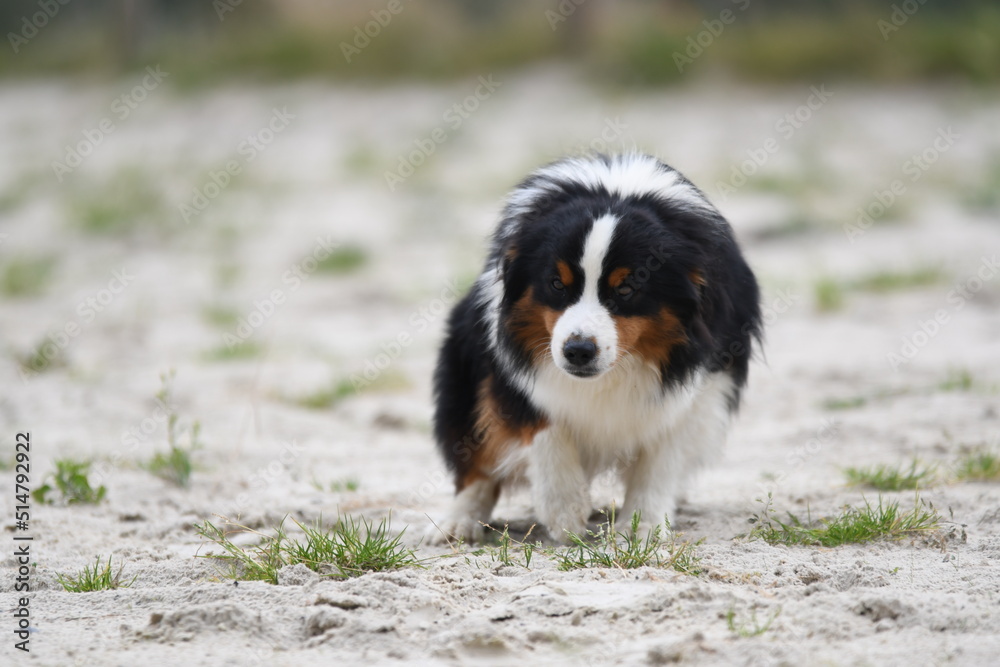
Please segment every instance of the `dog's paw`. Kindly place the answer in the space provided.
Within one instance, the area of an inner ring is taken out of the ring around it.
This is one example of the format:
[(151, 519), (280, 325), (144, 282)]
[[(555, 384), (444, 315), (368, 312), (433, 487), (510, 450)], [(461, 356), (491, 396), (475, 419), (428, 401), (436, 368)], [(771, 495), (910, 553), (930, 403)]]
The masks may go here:
[(456, 544), (462, 542), (469, 544), (481, 540), (484, 528), (480, 522), (472, 517), (451, 517), (430, 526), (424, 534), (424, 543), (430, 545)]

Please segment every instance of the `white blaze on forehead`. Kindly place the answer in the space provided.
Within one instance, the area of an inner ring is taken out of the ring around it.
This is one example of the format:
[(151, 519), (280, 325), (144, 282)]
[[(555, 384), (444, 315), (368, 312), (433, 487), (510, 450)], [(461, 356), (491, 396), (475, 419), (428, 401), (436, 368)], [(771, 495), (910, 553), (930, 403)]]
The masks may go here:
[(618, 218), (608, 213), (594, 221), (592, 228), (586, 240), (580, 263), (585, 278), (582, 300), (591, 299), (598, 302), (598, 286), (603, 269), (603, 263), (609, 249), (614, 232), (618, 223)]
[(601, 304), (599, 296), (599, 286), (603, 270), (604, 260), (609, 250), (616, 227), (619, 221), (617, 217), (609, 213), (595, 220), (585, 242), (580, 264), (584, 275), (584, 286), (580, 300), (568, 308), (558, 320), (554, 328), (551, 345), (553, 358), (560, 367), (567, 369), (568, 365), (563, 354), (563, 348), (569, 338), (575, 336), (593, 340), (599, 350), (594, 363), (599, 373), (608, 370), (615, 361), (618, 339), (616, 326), (610, 312)]

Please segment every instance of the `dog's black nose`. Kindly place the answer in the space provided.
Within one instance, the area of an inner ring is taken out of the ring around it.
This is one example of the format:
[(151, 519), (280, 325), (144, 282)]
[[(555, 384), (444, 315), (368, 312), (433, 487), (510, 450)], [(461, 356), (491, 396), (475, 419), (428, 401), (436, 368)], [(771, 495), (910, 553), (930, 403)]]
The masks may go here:
[(587, 365), (594, 359), (597, 354), (597, 347), (595, 343), (588, 339), (584, 339), (574, 338), (565, 343), (563, 350), (564, 357), (571, 365), (581, 367)]

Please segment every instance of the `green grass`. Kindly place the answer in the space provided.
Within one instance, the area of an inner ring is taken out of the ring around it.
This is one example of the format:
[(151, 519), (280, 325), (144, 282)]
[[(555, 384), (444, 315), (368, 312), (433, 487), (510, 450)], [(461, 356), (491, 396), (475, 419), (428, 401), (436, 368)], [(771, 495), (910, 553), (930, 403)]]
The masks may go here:
[(844, 301), (844, 290), (840, 283), (830, 278), (822, 278), (815, 283), (814, 288), (815, 301), (817, 309), (821, 312), (831, 312), (839, 310), (843, 307)]
[(749, 638), (761, 635), (768, 631), (776, 618), (781, 614), (781, 608), (776, 609), (762, 624), (758, 619), (756, 609), (751, 609), (751, 615), (749, 620), (743, 619), (738, 620), (735, 608), (731, 608), (727, 611), (726, 618), (727, 626), (730, 631), (741, 638)]
[(814, 298), (817, 310), (821, 312), (833, 312), (842, 309), (849, 294), (863, 292), (882, 294), (932, 285), (942, 283), (947, 277), (940, 268), (931, 266), (922, 266), (911, 270), (895, 271), (878, 271), (853, 280), (840, 280), (827, 276), (822, 277), (814, 283)]
[[(486, 526), (492, 531), (491, 535), (495, 536), (495, 543), (483, 547), (472, 552), (472, 555), (489, 557), (490, 563), (510, 567), (516, 566), (530, 569), (533, 556), (537, 550), (550, 553), (542, 548), (540, 544), (527, 542), (535, 526), (531, 526), (522, 540), (516, 540), (509, 534), (509, 525), (505, 523), (502, 531), (492, 526)], [(466, 561), (470, 562), (467, 557)]]
[[(321, 574), (341, 578), (355, 577), (368, 573), (420, 566), (421, 562), (416, 558), (414, 550), (401, 543), (403, 532), (391, 534), (388, 519), (382, 519), (377, 526), (363, 518), (342, 517), (331, 526), (323, 527), (321, 519), (311, 526), (293, 521), (303, 534), (302, 539), (296, 539), (289, 536), (282, 521), (267, 534), (223, 518), (220, 527), (207, 520), (195, 526), (197, 534), (221, 550), (200, 557), (216, 559), (226, 564), (222, 575), (237, 580), (258, 580), (277, 584), (279, 569), (300, 563)], [(250, 533), (259, 537), (259, 544), (244, 548), (234, 543), (230, 536), (239, 533)]]
[(831, 410), (844, 410), (853, 409), (865, 406), (868, 402), (868, 398), (864, 396), (854, 396), (842, 398), (832, 398), (824, 400), (821, 405), (826, 409)]
[(92, 461), (77, 461), (70, 459), (59, 459), (55, 461), (56, 470), (48, 475), (44, 484), (32, 491), (32, 496), (37, 503), (44, 504), (53, 504), (60, 502), (67, 504), (96, 504), (102, 501), (106, 494), (106, 487), (102, 485), (95, 489), (91, 485), (88, 477)]
[(58, 347), (47, 337), (38, 342), (35, 346), (24, 352), (13, 351), (12, 355), (23, 374), (31, 375), (66, 366), (66, 359), (64, 354), (65, 348)]
[(204, 353), (203, 357), (206, 361), (219, 362), (253, 359), (260, 357), (263, 353), (263, 347), (252, 341), (245, 341), (232, 346), (223, 344)]
[(881, 293), (904, 290), (938, 284), (945, 280), (946, 276), (940, 268), (931, 266), (923, 266), (911, 270), (901, 271), (881, 271), (863, 277), (851, 283), (851, 289), (870, 292)]
[(904, 512), (900, 510), (898, 502), (885, 501), (880, 495), (877, 505), (873, 505), (866, 500), (864, 507), (845, 507), (840, 514), (813, 521), (810, 515), (804, 521), (788, 511), (786, 520), (777, 519), (771, 505), (772, 499), (769, 493), (763, 511), (749, 520), (755, 525), (747, 536), (751, 539), (761, 539), (771, 544), (835, 547), (845, 544), (861, 543), (882, 539), (896, 539), (928, 532), (938, 528), (941, 518), (933, 508), (923, 509), (916, 500), (912, 510)]
[(319, 491), (328, 491), (336, 493), (351, 492), (357, 491), (360, 487), (360, 481), (356, 478), (350, 477), (340, 479), (331, 481), (326, 487), (320, 482), (314, 478), (311, 483), (313, 487)]
[(210, 304), (203, 307), (201, 311), (201, 315), (203, 320), (210, 325), (225, 329), (234, 327), (237, 323), (240, 315), (236, 309), (218, 304)]
[(702, 22), (718, 18), (718, 7), (666, 13), (659, 3), (622, 3), (613, 11), (585, 21), (586, 7), (553, 28), (538, 3), (456, 3), (409, 6), (348, 62), (339, 45), (354, 41), (354, 29), (372, 18), (356, 6), (343, 2), (344, 10), (309, 21), (288, 22), (265, 5), (242, 5), (220, 22), (210, 2), (200, 4), (143, 41), (142, 57), (133, 57), (116, 46), (114, 15), (88, 11), (69, 24), (55, 22), (19, 53), (0, 51), (0, 75), (120, 73), (131, 68), (133, 77), (149, 62), (161, 63), (171, 74), (170, 87), (209, 86), (233, 77), (284, 81), (295, 78), (374, 81), (473, 78), (484, 72), (504, 72), (552, 59), (579, 62), (584, 72), (602, 81), (625, 86), (660, 85), (722, 71), (739, 80), (794, 83), (851, 79), (892, 84), (940, 79), (984, 83), (1000, 81), (1000, 12), (987, 1), (953, 12), (938, 11), (930, 2), (885, 41), (876, 24), (890, 18), (889, 5), (865, 7), (850, 3), (841, 8), (765, 13), (733, 7), (735, 21), (681, 72), (674, 60), (705, 27)]
[(861, 468), (849, 467), (843, 470), (848, 483), (854, 486), (865, 486), (882, 491), (892, 491), (913, 490), (927, 487), (935, 482), (935, 466), (922, 466), (915, 458), (908, 468), (903, 466), (895, 466), (883, 464)]
[(326, 387), (322, 388), (309, 394), (289, 399), (292, 403), (311, 410), (321, 410), (331, 408), (345, 398), (354, 394), (356, 390), (353, 383), (347, 379), (342, 379)]
[(0, 294), (10, 298), (19, 298), (36, 296), (43, 294), (51, 279), (55, 262), (51, 257), (17, 256), (7, 261), (0, 272)]
[(116, 572), (112, 566), (111, 557), (103, 565), (99, 554), (93, 566), (86, 566), (76, 575), (56, 574), (57, 579), (66, 591), (76, 593), (84, 593), (130, 587), (135, 582), (137, 575), (127, 581), (123, 581), (123, 574), (124, 564), (120, 564)]
[(179, 416), (174, 409), (174, 400), (172, 394), (172, 382), (175, 374), (172, 370), (161, 375), (161, 388), (156, 395), (156, 400), (167, 411), (167, 452), (156, 452), (150, 460), (141, 466), (156, 476), (180, 487), (188, 488), (193, 470), (192, 454), (204, 446), (199, 440), (200, 423), (196, 421), (186, 428), (181, 429)]
[[(516, 541), (509, 535), (509, 526), (505, 524), (503, 530), (498, 532), (498, 544), (489, 551), (494, 561), (506, 566), (522, 565), (526, 570), (530, 568), (536, 545), (526, 541), (531, 534), (531, 529), (522, 541)], [(516, 562), (513, 555), (520, 551), (522, 563)]]
[(962, 203), (968, 208), (978, 213), (991, 213), (1000, 211), (1000, 154), (994, 154), (985, 168), (981, 171), (981, 177), (978, 183), (963, 183), (959, 186), (964, 190), (961, 195)]
[(971, 372), (966, 369), (950, 369), (945, 380), (938, 385), (937, 389), (944, 392), (961, 391), (970, 391), (973, 387), (974, 381)]
[(167, 203), (160, 188), (158, 178), (142, 169), (126, 168), (104, 181), (79, 184), (70, 189), (66, 204), (68, 218), (79, 229), (88, 235), (115, 237), (130, 236), (143, 231), (153, 231), (159, 234), (170, 228), (170, 222), (176, 213)]
[(1000, 481), (1000, 453), (991, 449), (981, 448), (966, 453), (959, 459), (955, 467), (955, 478), (960, 481), (986, 481), (991, 482)]
[(356, 246), (346, 246), (335, 249), (325, 258), (318, 262), (316, 272), (323, 274), (343, 275), (353, 273), (365, 265), (369, 260), (367, 252), (363, 248)]
[(960, 392), (971, 391), (978, 388), (986, 392), (996, 392), (996, 388), (977, 383), (971, 372), (967, 369), (961, 368), (954, 368), (948, 370), (944, 378), (936, 384), (916, 387), (880, 388), (866, 395), (859, 395), (840, 397), (832, 397), (823, 400), (820, 404), (824, 409), (833, 410), (846, 410), (860, 408), (874, 401), (911, 395), (927, 395), (939, 392)]
[(695, 544), (678, 541), (678, 535), (670, 530), (669, 525), (656, 525), (644, 535), (639, 533), (640, 517), (639, 512), (633, 513), (629, 527), (621, 531), (617, 530), (615, 513), (613, 507), (607, 521), (600, 526), (597, 532), (589, 531), (583, 536), (572, 533), (568, 535), (570, 547), (552, 553), (560, 570), (566, 571), (576, 569), (596, 567), (624, 569), (643, 567), (671, 568), (685, 574), (696, 575), (701, 572)]

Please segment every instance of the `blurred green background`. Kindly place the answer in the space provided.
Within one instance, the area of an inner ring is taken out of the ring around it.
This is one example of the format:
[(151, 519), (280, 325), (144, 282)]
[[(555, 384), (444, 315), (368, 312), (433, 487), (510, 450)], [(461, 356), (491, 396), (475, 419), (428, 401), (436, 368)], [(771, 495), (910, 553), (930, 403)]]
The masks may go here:
[[(64, 75), (111, 76), (157, 62), (174, 74), (174, 85), (205, 85), (234, 76), (267, 80), (306, 77), (382, 81), (412, 78), (440, 80), (493, 70), (518, 68), (545, 60), (570, 61), (595, 80), (625, 86), (660, 84), (721, 71), (751, 81), (782, 82), (815, 76), (889, 82), (942, 79), (989, 83), (1000, 79), (1000, 5), (992, 0), (929, 1), (925, 0), (878, 1), (636, 0), (605, 2), (598, 0), (508, 0), (501, 2), (466, 0), (348, 2), (344, 0), (73, 0), (7, 0), (0, 8), (0, 23), (11, 47), (0, 51), (0, 71), (6, 76)], [(694, 46), (702, 30), (717, 31), (722, 26), (728, 33), (723, 41), (702, 34), (703, 54)], [(675, 53), (699, 54), (690, 67), (678, 67)], [(391, 37), (381, 39), (379, 22), (391, 26)], [(351, 45), (363, 48), (363, 56), (350, 57)], [(19, 41), (33, 32), (32, 23), (43, 26), (34, 37)]]

